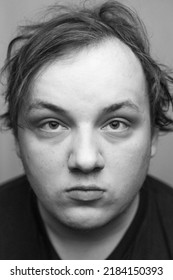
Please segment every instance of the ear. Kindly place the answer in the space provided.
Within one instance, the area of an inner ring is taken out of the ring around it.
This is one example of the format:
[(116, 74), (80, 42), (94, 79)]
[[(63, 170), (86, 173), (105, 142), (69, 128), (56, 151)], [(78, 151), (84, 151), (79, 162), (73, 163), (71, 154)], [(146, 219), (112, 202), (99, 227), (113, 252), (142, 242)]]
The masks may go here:
[(152, 134), (151, 149), (151, 157), (154, 157), (156, 153), (157, 149), (158, 139), (159, 133), (159, 129), (157, 128), (153, 128)]

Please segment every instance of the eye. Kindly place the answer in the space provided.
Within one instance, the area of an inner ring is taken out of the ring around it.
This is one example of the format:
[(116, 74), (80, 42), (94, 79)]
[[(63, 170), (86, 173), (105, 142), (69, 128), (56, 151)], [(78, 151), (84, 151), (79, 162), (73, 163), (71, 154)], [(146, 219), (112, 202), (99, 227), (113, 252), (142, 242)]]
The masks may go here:
[(58, 128), (59, 128), (60, 124), (58, 122), (54, 121), (50, 121), (45, 125), (43, 126), (46, 127), (52, 130), (54, 130)]
[(47, 120), (40, 124), (39, 129), (40, 127), (40, 130), (47, 132), (59, 132), (63, 130), (66, 130), (67, 128), (67, 127), (59, 122), (60, 121), (54, 120)]
[(109, 122), (103, 127), (103, 130), (110, 132), (125, 132), (130, 126), (130, 125), (127, 121), (123, 120), (113, 120)]

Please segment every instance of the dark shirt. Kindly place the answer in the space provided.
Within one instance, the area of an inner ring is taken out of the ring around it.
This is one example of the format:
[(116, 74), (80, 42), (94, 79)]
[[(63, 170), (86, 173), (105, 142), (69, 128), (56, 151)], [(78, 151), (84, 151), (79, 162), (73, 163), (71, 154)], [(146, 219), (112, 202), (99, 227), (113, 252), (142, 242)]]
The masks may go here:
[[(30, 186), (25, 175), (0, 187), (0, 260), (25, 260), (60, 259), (58, 255), (55, 251), (48, 237), (41, 217), (38, 210), (36, 197)], [(115, 260), (117, 259), (121, 260), (150, 259), (173, 259), (173, 189), (155, 179), (148, 176), (140, 192), (140, 202), (138, 210), (132, 223), (117, 247), (115, 248), (107, 259)]]

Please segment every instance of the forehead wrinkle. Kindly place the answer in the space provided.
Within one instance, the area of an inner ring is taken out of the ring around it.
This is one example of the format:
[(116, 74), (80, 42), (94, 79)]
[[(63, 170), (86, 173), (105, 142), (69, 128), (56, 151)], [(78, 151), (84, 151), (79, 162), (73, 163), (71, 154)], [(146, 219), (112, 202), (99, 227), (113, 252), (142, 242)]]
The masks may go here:
[[(105, 101), (108, 104), (110, 104), (109, 108), (104, 108), (104, 106), (99, 110), (99, 107), (96, 108), (96, 110), (99, 114), (99, 111), (102, 111), (104, 113), (117, 110), (123, 108), (127, 108), (130, 110), (137, 110), (137, 106), (136, 109), (134, 105), (132, 105), (133, 100), (132, 102), (125, 102), (123, 101), (124, 104), (112, 105), (114, 104), (111, 105), (112, 102), (113, 104), (115, 100), (116, 103), (119, 103), (118, 101), (116, 102), (116, 99), (113, 100), (113, 97), (111, 101), (108, 97), (106, 101), (105, 99), (105, 95), (100, 97), (100, 101), (104, 101), (99, 104), (104, 105), (105, 105)], [(84, 112), (86, 108), (85, 104), (86, 105), (85, 101), (89, 101), (88, 103), (90, 106), (91, 100), (92, 102), (91, 97), (98, 97), (97, 91), (95, 91), (101, 88), (91, 87), (91, 91), (87, 91), (85, 92), (85, 90), (84, 86), (81, 91), (81, 87), (77, 88), (79, 90), (77, 91), (75, 86), (75, 92), (73, 93), (78, 93), (79, 91), (79, 94), (75, 94), (73, 95), (72, 93), (73, 100), (72, 103), (74, 103), (74, 105), (78, 99), (78, 98), (82, 97), (82, 104), (82, 108), (84, 105)], [(33, 97), (34, 97), (34, 93), (36, 95), (35, 97), (38, 98), (40, 94), (41, 97), (45, 96), (43, 95), (47, 95), (46, 91), (41, 92), (43, 91), (41, 90), (50, 90), (50, 97), (52, 100), (52, 96), (54, 100), (55, 93), (55, 89), (56, 90), (58, 89), (54, 87), (52, 91), (52, 87), (47, 88), (47, 86), (45, 89), (41, 87), (40, 89), (40, 82), (41, 82), (41, 86), (45, 86), (42, 82), (45, 80), (42, 80), (42, 79), (45, 73), (43, 70), (43, 76), (41, 75), (40, 74), (37, 80), (36, 78), (36, 84), (33, 85), (36, 86), (35, 90), (34, 88)], [(95, 49), (92, 51), (87, 53), (92, 57), (83, 57), (77, 56), (74, 58), (78, 59), (76, 58), (80, 59), (74, 62), (76, 63), (69, 63), (71, 64), (69, 65), (74, 67), (76, 64), (77, 69), (77, 71), (80, 65), (81, 67), (81, 62), (88, 62), (89, 58), (93, 58), (93, 55), (97, 57), (95, 53), (96, 50)], [(135, 96), (139, 94), (137, 93), (142, 91), (146, 96), (146, 80), (145, 83), (143, 86), (143, 88), (138, 88), (136, 89), (136, 83), (134, 84), (133, 82), (132, 86), (135, 87), (134, 89), (132, 88), (127, 88), (120, 89), (121, 91), (120, 90), (121, 95), (123, 90), (124, 93), (124, 91), (128, 92), (132, 91)], [(67, 65), (63, 65), (59, 64), (60, 63), (56, 61), (57, 64), (50, 65), (50, 67), (58, 66), (57, 70), (56, 68), (54, 69), (53, 67), (54, 72), (60, 70), (62, 71), (62, 74), (64, 74), (64, 69), (69, 71), (68, 67), (68, 63)], [(68, 108), (65, 112), (71, 112), (68, 109), (71, 109), (71, 104), (67, 98), (65, 99), (61, 99), (59, 100), (61, 104), (60, 109), (61, 107), (61, 113), (64, 113), (65, 110), (62, 111), (62, 109), (67, 102)], [(63, 83), (65, 82), (64, 78), (62, 81), (60, 80), (62, 82), (63, 88), (61, 85), (60, 89), (64, 94), (65, 97), (69, 97), (69, 95), (65, 93), (73, 92), (72, 91), (71, 87), (69, 92), (67, 89), (66, 91), (66, 86), (64, 91), (64, 86), (68, 85), (68, 83)], [(32, 101), (35, 103), (35, 98), (33, 100), (31, 99), (31, 102), (29, 106), (29, 112), (31, 107), (35, 109), (39, 109), (41, 109), (40, 105), (42, 104), (34, 104), (33, 105)], [(110, 96), (112, 96), (112, 90), (116, 90), (115, 89), (115, 83), (113, 83), (114, 88), (112, 89), (112, 87), (109, 88), (110, 92)], [(55, 111), (58, 111), (51, 105), (51, 108), (47, 106), (45, 108)], [(55, 103), (51, 101), (50, 103), (48, 99), (48, 102), (53, 105), (58, 103), (58, 99), (55, 100)], [(46, 75), (50, 74), (49, 75), (51, 78), (52, 76), (52, 72), (46, 72)], [(52, 81), (51, 79), (49, 82), (48, 86), (52, 85)], [(59, 66), (67, 66), (64, 68), (60, 69), (59, 70)], [(125, 54), (123, 50), (123, 58), (127, 51), (125, 47)], [(141, 105), (140, 102), (136, 102), (139, 103), (139, 110), (142, 109), (140, 105)], [(124, 97), (128, 99), (129, 96), (126, 95), (126, 92)], [(50, 70), (49, 66), (48, 68), (46, 67), (45, 71)], [(82, 85), (83, 87), (83, 82), (82, 84), (77, 83), (79, 84), (76, 85), (80, 86)], [(103, 80), (104, 79), (100, 79), (98, 85), (100, 84), (101, 80)], [(82, 91), (82, 93), (84, 92), (88, 94), (80, 94)], [(122, 78), (119, 82), (120, 85), (120, 81), (122, 85)], [(72, 67), (71, 71), (74, 72), (74, 70)], [(80, 55), (86, 54), (84, 53), (80, 53)], [(59, 86), (59, 84), (55, 84), (55, 86)], [(94, 95), (94, 91), (96, 92), (96, 96)], [(80, 73), (79, 70), (76, 74)], [(100, 57), (100, 55), (103, 53), (99, 54), (99, 59)], [(109, 79), (109, 85), (111, 81)], [(93, 83), (95, 87), (95, 85), (97, 83)], [(106, 52), (106, 54), (108, 53), (110, 52)], [(133, 61), (129, 63), (131, 64)], [(65, 76), (67, 75), (63, 75), (63, 77)], [(145, 80), (145, 76), (144, 74), (144, 78)], [(38, 85), (39, 87), (38, 89), (37, 87)], [(118, 98), (119, 100), (119, 96), (118, 95)], [(100, 47), (102, 46), (103, 48), (102, 44)], [(102, 73), (105, 74), (105, 73), (106, 72)], [(94, 80), (90, 81), (93, 82), (93, 81)], [(107, 75), (105, 78), (106, 79)], [(74, 80), (73, 78), (72, 81)], [(41, 99), (42, 102), (42, 97)], [(38, 105), (39, 105), (39, 108), (38, 107)], [(39, 81), (39, 85), (38, 83)], [(119, 94), (119, 90), (118, 93)]]

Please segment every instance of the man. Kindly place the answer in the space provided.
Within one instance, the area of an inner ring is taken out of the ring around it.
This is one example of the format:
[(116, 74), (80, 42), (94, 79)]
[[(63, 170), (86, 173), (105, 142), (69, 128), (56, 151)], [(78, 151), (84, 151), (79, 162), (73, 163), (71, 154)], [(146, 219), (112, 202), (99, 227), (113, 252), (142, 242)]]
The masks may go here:
[[(150, 56), (148, 41), (141, 23), (136, 14), (118, 2), (114, 1), (105, 3), (95, 8), (74, 10), (69, 8), (55, 7), (54, 16), (47, 21), (24, 28), (19, 36), (12, 41), (9, 47), (7, 61), (4, 71), (8, 73), (6, 97), (9, 111), (3, 116), (8, 127), (12, 129), (15, 137), (17, 152), (23, 163), (26, 175), (2, 186), (0, 193), (0, 259), (7, 259), (173, 259), (173, 190), (159, 181), (147, 176), (150, 158), (155, 156), (159, 131), (171, 131), (173, 122), (166, 113), (173, 103), (169, 87), (173, 80), (167, 72), (161, 69)], [(20, 46), (16, 49), (18, 42)]]

